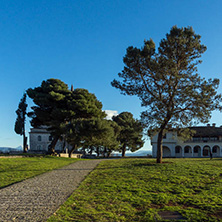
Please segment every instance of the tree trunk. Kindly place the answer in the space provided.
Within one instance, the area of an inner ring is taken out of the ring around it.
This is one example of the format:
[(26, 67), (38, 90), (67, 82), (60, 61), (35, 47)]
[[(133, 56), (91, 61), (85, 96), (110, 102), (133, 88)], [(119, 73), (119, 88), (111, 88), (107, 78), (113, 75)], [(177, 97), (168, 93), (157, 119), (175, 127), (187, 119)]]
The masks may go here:
[(27, 151), (26, 147), (27, 149), (27, 137), (25, 136), (25, 132), (23, 132), (23, 153), (26, 153)]
[(82, 154), (85, 155), (86, 155), (86, 148), (84, 146), (81, 150)]
[(55, 147), (57, 142), (59, 138), (59, 136), (55, 136), (52, 141), (48, 150), (49, 154), (55, 154)]
[(122, 147), (122, 157), (125, 157), (126, 147), (125, 143)]
[(108, 148), (107, 154), (107, 158), (109, 158), (111, 156), (112, 150), (109, 150)]
[(93, 151), (93, 146), (90, 146), (90, 151), (89, 152), (91, 156)]
[(96, 147), (97, 158), (98, 156), (99, 158), (99, 153), (100, 155), (99, 151), (99, 147)]
[(103, 157), (104, 159), (107, 151), (107, 148), (105, 147), (104, 146), (103, 155)]
[(64, 137), (63, 138), (63, 143), (62, 152), (65, 153), (66, 141)]
[(77, 145), (75, 143), (70, 151), (69, 149), (69, 157), (70, 159), (72, 154), (73, 152), (73, 151), (77, 149)]
[(163, 134), (163, 130), (162, 128), (158, 134), (157, 147), (157, 158), (156, 162), (158, 163), (162, 163), (163, 150), (162, 148)]

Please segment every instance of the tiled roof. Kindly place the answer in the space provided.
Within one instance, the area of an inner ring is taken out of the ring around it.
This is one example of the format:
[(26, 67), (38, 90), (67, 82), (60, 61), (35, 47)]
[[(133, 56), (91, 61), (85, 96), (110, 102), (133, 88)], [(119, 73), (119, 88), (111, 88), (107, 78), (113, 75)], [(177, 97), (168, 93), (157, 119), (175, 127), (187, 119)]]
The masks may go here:
[(196, 131), (196, 134), (195, 132), (194, 137), (207, 137), (212, 136), (210, 137), (215, 136), (222, 136), (222, 127), (208, 126), (202, 126), (198, 127), (191, 127), (189, 128)]

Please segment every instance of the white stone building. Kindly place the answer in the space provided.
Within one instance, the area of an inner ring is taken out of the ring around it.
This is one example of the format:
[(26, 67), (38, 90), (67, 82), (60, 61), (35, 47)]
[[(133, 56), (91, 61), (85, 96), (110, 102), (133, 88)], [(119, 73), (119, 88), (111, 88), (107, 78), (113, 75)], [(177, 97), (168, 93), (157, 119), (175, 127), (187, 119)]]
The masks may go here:
[[(47, 131), (47, 127), (46, 127), (42, 126), (44, 127), (35, 128), (31, 128), (31, 132), (30, 130), (29, 135), (30, 145), (29, 150), (35, 152), (47, 152), (50, 144), (51, 144), (52, 138), (52, 137), (49, 131)], [(62, 152), (63, 148), (63, 141), (61, 141), (59, 140), (56, 145), (55, 147), (55, 151), (58, 152)]]
[[(222, 157), (222, 126), (217, 128), (214, 123), (211, 127), (209, 123), (207, 126), (193, 127), (191, 129), (196, 131), (191, 140), (187, 141), (183, 141), (178, 137), (176, 132), (170, 131), (166, 133), (163, 139), (163, 157), (183, 157), (187, 158), (192, 157), (209, 157), (211, 152), (213, 157)], [(156, 135), (151, 138), (152, 152), (153, 157), (157, 157), (157, 139), (158, 135)]]
[[(29, 133), (30, 137), (29, 135), (30, 143), (29, 152), (40, 153), (47, 153), (49, 148), (49, 146), (51, 143), (53, 138), (52, 137), (46, 126), (41, 126), (43, 127), (35, 128), (31, 128), (31, 130)], [(64, 141), (58, 140), (55, 147), (55, 152), (59, 154), (60, 157), (69, 157), (68, 150), (72, 148), (71, 147), (68, 143), (65, 143), (65, 148), (64, 145)], [(77, 151), (75, 151), (71, 154), (71, 158), (80, 158), (84, 155)], [(64, 146), (64, 150), (63, 148)]]

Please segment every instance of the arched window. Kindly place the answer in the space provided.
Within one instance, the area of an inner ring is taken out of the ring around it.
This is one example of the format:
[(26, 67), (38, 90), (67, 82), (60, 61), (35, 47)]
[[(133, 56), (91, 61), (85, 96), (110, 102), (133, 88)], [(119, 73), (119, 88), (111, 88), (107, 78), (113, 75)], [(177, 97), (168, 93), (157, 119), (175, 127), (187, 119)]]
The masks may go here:
[(39, 134), (38, 139), (38, 141), (42, 141), (42, 138)]
[(184, 153), (191, 153), (191, 147), (187, 146), (184, 148)]
[(205, 146), (203, 149), (203, 156), (209, 156), (210, 152), (210, 147), (209, 146)]
[(169, 147), (165, 146), (163, 146), (163, 157), (171, 157), (171, 151)]
[(201, 148), (199, 146), (195, 146), (194, 149), (194, 153), (198, 153)]
[(217, 150), (220, 150), (218, 146), (214, 146), (212, 150), (213, 153), (217, 153)]
[(180, 146), (176, 146), (175, 149), (175, 153), (180, 153), (181, 147)]

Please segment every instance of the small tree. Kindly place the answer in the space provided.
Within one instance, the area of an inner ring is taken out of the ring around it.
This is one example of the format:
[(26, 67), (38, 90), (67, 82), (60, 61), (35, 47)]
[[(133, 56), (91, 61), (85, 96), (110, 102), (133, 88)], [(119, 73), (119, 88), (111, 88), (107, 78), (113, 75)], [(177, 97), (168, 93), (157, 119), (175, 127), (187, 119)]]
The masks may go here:
[(117, 138), (120, 143), (120, 149), (122, 153), (122, 157), (125, 157), (125, 153), (128, 149), (129, 150), (132, 152), (133, 152), (139, 149), (143, 146), (144, 142), (142, 138), (143, 136), (143, 130), (141, 122), (135, 119), (134, 119), (132, 114), (128, 112), (123, 112), (118, 115), (113, 117), (113, 121), (117, 123), (120, 127), (120, 132), (118, 138)]
[(162, 163), (162, 140), (166, 129), (172, 129), (183, 128), (199, 122), (208, 123), (212, 111), (216, 109), (221, 110), (221, 95), (215, 92), (219, 85), (219, 79), (214, 79), (206, 80), (200, 77), (197, 71), (197, 65), (201, 62), (200, 58), (207, 48), (200, 41), (200, 35), (196, 35), (191, 27), (183, 28), (177, 28), (175, 25), (166, 36), (166, 38), (161, 40), (158, 50), (156, 51), (154, 42), (152, 40), (144, 41), (144, 46), (140, 49), (133, 47), (128, 47), (127, 52), (123, 60), (125, 64), (123, 71), (119, 73), (119, 77), (123, 78), (123, 83), (114, 79), (111, 85), (121, 90), (122, 94), (132, 95), (136, 95), (140, 98), (142, 107), (146, 107), (146, 111), (142, 112), (141, 116), (143, 121), (147, 126), (151, 135), (158, 132), (157, 151), (157, 163)]
[(26, 113), (27, 107), (26, 98), (26, 94), (25, 92), (21, 100), (20, 101), (18, 108), (16, 111), (17, 116), (15, 124), (14, 131), (18, 134), (23, 136), (23, 152), (25, 153), (27, 150), (27, 138), (25, 132), (25, 123), (26, 117), (27, 111)]

